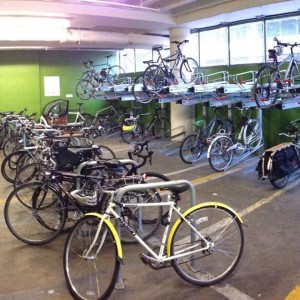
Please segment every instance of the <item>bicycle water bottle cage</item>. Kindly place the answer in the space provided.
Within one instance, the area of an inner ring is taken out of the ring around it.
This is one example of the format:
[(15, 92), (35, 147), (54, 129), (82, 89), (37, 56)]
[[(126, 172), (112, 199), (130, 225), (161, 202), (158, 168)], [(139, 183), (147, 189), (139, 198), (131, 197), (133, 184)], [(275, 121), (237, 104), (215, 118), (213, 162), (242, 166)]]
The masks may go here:
[(157, 46), (153, 46), (152, 49), (153, 51), (157, 50), (155, 51), (159, 51), (163, 50), (163, 47), (161, 45), (155, 45)]
[(193, 121), (193, 125), (195, 125), (197, 127), (201, 127), (203, 123), (203, 120), (198, 120), (194, 122)]

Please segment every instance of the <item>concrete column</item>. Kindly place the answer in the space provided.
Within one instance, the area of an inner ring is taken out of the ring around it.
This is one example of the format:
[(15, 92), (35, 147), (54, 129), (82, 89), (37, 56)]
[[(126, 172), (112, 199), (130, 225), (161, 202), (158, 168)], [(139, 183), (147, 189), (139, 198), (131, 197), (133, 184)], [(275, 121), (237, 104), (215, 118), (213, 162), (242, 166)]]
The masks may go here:
[[(187, 135), (193, 131), (193, 127), (192, 123), (195, 118), (195, 109), (194, 105), (187, 105), (187, 106), (175, 103), (171, 103), (171, 117), (170, 115), (171, 123), (171, 127), (173, 131), (172, 134), (174, 135), (178, 134), (178, 130), (175, 128), (184, 127)], [(190, 33), (190, 29), (186, 28), (171, 28), (169, 32), (170, 36), (170, 41), (182, 41), (189, 38)], [(175, 44), (170, 44), (170, 52), (176, 51), (177, 48)], [(183, 136), (179, 136), (177, 139), (179, 140), (183, 138)], [(173, 74), (178, 78), (180, 74)], [(189, 47), (188, 43), (185, 47)]]

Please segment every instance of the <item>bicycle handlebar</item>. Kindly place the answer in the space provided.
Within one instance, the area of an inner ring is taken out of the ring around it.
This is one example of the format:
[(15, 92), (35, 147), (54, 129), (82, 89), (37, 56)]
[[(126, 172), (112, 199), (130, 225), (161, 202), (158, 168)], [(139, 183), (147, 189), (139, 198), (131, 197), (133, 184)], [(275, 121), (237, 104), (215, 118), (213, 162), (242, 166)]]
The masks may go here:
[(280, 41), (279, 41), (277, 37), (274, 37), (273, 39), (277, 44), (277, 45), (285, 47), (291, 46), (290, 47), (300, 46), (300, 43), (296, 43), (296, 41), (294, 44), (288, 43), (283, 43)]

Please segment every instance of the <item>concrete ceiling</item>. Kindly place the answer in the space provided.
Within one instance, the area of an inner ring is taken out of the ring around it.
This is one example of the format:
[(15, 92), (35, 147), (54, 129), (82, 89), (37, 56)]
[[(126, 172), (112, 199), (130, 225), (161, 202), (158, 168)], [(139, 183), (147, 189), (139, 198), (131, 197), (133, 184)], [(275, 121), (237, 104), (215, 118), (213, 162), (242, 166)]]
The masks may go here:
[[(198, 28), (216, 25), (222, 22), (229, 22), (246, 19), (251, 17), (297, 11), (299, 7), (300, 0), (251, 0), (165, 0), (112, 0), (108, 1), (96, 0), (44, 0), (40, 1), (30, 0), (0, 0), (0, 17), (16, 16), (18, 17), (13, 29), (5, 27), (5, 22), (0, 24), (0, 47), (41, 47), (65, 49), (113, 49), (131, 47), (150, 47), (154, 44), (166, 42), (167, 38), (163, 37), (168, 35), (170, 29), (175, 27)], [(30, 30), (44, 30), (38, 25), (33, 28), (26, 27), (24, 16), (58, 18), (68, 19), (69, 24), (66, 34), (61, 37), (57, 33), (57, 37), (50, 38), (50, 31), (45, 30), (43, 36), (33, 33), (26, 37)], [(21, 31), (19, 35), (17, 29)]]

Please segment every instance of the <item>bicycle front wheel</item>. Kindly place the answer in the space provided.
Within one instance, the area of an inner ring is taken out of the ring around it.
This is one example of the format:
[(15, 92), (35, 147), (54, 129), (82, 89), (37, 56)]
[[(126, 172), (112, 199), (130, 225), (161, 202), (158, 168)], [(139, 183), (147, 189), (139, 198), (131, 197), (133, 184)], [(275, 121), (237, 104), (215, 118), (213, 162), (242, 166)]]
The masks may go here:
[(65, 205), (59, 194), (53, 189), (49, 187), (45, 188), (41, 182), (31, 182), (18, 186), (8, 197), (4, 209), (4, 217), (8, 228), (15, 237), (24, 242), (29, 244), (38, 245), (48, 243), (58, 236), (62, 231), (64, 227), (66, 219), (66, 212)]
[(126, 75), (126, 74), (124, 70), (121, 66), (115, 65), (111, 67), (110, 66), (108, 73), (109, 81), (115, 85), (125, 84), (123, 83), (125, 83)]
[(184, 83), (189, 84), (189, 83), (193, 83), (199, 81), (200, 77), (200, 69), (198, 64), (195, 59), (191, 58), (187, 58), (183, 60), (180, 66), (180, 76)]
[(164, 88), (165, 84), (165, 75), (163, 70), (160, 66), (156, 65), (149, 65), (144, 72), (143, 77), (143, 83), (145, 90), (151, 93), (159, 93)]
[[(176, 229), (170, 243), (171, 247), (170, 256), (182, 255), (181, 257), (172, 260), (172, 265), (178, 275), (186, 281), (194, 285), (205, 286), (216, 284), (233, 272), (241, 258), (244, 244), (244, 237), (241, 223), (234, 212), (225, 207), (214, 204), (212, 205), (199, 205), (189, 210), (188, 214), (184, 214), (187, 222), (182, 219)], [(192, 230), (191, 226), (195, 227)]]
[(136, 122), (132, 120), (128, 119), (129, 120), (124, 120), (121, 131), (121, 136), (123, 140), (124, 141), (129, 144), (132, 143), (136, 142), (141, 139), (141, 138), (143, 134), (143, 128), (140, 123)]
[(254, 99), (256, 103), (258, 108), (267, 108), (275, 104), (276, 100), (278, 99), (279, 91), (281, 86), (280, 75), (277, 69), (268, 66), (263, 66), (257, 74), (256, 79), (253, 86), (253, 93)]
[(102, 299), (108, 299), (113, 291), (116, 282), (120, 267), (120, 261), (117, 254), (117, 245), (113, 234), (110, 228), (103, 222), (96, 240), (94, 241), (101, 220), (95, 216), (85, 216), (76, 223), (69, 235), (65, 245), (64, 254), (64, 273), (69, 290), (75, 299), (89, 300)]
[(197, 139), (197, 134), (191, 134), (184, 139), (180, 147), (179, 152), (180, 157), (183, 162), (190, 164), (195, 163), (200, 157), (202, 153), (204, 145), (202, 141), (199, 139)]
[(248, 146), (252, 150), (259, 148), (263, 143), (263, 132), (262, 127), (260, 123), (257, 119), (251, 119), (245, 127), (244, 130), (243, 134), (244, 144)]
[(233, 158), (234, 152), (233, 148), (232, 150), (233, 143), (232, 139), (227, 136), (219, 136), (212, 141), (208, 149), (207, 156), (209, 163), (212, 168), (213, 169), (218, 172), (223, 171), (230, 165)]

